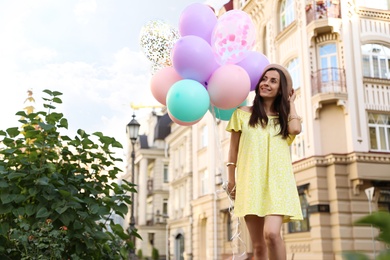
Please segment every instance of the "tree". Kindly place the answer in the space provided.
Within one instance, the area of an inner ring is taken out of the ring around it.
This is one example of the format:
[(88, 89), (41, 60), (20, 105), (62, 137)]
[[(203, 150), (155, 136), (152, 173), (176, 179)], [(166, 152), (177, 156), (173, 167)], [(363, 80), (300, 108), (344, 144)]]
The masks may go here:
[(115, 157), (112, 150), (123, 148), (121, 144), (113, 138), (104, 135), (100, 132), (96, 132), (91, 135), (80, 129), (74, 139), (60, 134), (60, 130), (68, 129), (68, 122), (62, 113), (55, 112), (56, 107), (52, 104), (62, 104), (61, 93), (56, 91), (43, 90), (49, 97), (44, 99), (44, 106), (49, 112), (27, 113), (23, 111), (16, 113), (22, 126), (9, 128), (5, 131), (0, 129), (0, 259), (126, 259), (129, 248), (134, 246), (131, 241), (132, 236), (140, 237), (135, 230), (130, 234), (124, 231), (121, 225), (115, 223), (112, 218), (115, 214), (124, 218), (128, 211), (128, 205), (132, 203), (129, 193), (135, 191), (134, 185), (122, 179), (122, 185), (114, 182), (121, 171), (114, 163), (122, 160)]

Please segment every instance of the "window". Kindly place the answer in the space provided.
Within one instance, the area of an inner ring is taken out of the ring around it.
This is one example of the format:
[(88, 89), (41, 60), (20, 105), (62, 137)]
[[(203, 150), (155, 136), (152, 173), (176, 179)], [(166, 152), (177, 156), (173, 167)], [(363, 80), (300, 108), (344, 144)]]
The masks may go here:
[(176, 236), (175, 241), (175, 259), (182, 260), (184, 260), (184, 255), (183, 257), (184, 249), (184, 236), (181, 234), (180, 234)]
[(390, 79), (390, 48), (383, 45), (377, 44), (366, 44), (362, 46), (362, 62), (363, 76), (366, 77), (379, 78), (386, 79)]
[(378, 206), (378, 210), (381, 211), (385, 211), (390, 212), (390, 190), (386, 190), (384, 189), (379, 191)]
[(170, 182), (169, 181), (169, 168), (167, 164), (164, 164), (163, 173), (163, 179), (164, 183)]
[(308, 210), (309, 206), (307, 200), (305, 192), (308, 188), (308, 185), (303, 185), (299, 187), (298, 188), (299, 196), (300, 200), (303, 218), (303, 220), (290, 222), (288, 224), (288, 229), (289, 233), (304, 232), (310, 231), (309, 230), (309, 215)]
[(226, 210), (225, 216), (226, 214), (226, 229), (227, 241), (232, 241), (233, 237), (232, 232), (232, 219), (230, 211), (230, 208), (227, 212)]
[(300, 87), (300, 75), (299, 64), (299, 60), (300, 59), (296, 58), (294, 59), (288, 63), (287, 68), (289, 72), (290, 73), (292, 78), (293, 84), (294, 89), (296, 89)]
[(207, 125), (205, 125), (201, 128), (200, 147), (201, 148), (203, 148), (208, 146), (208, 132)]
[(200, 191), (200, 195), (206, 195), (208, 192), (208, 188), (209, 176), (208, 171), (207, 169), (203, 171), (200, 175), (200, 186), (201, 184)]
[(390, 150), (390, 115), (369, 113), (368, 118), (369, 135), (370, 141), (370, 146), (371, 150), (380, 151), (384, 151), (389, 152)]
[(390, 0), (358, 0), (357, 3), (358, 6), (366, 7), (369, 8), (385, 10), (389, 10), (390, 6)]
[(321, 72), (321, 76), (322, 82), (337, 81), (338, 81), (338, 73), (332, 68), (336, 68), (338, 67), (337, 56), (337, 50), (336, 45), (335, 43), (331, 43), (321, 46), (320, 47), (320, 66), (322, 70)]
[(162, 211), (163, 217), (168, 217), (168, 199), (164, 199), (163, 202), (163, 206)]
[(294, 11), (295, 13), (294, 5), (294, 1), (292, 0), (284, 0), (281, 5), (280, 13), (280, 17), (281, 31), (283, 30), (295, 20), (295, 16)]

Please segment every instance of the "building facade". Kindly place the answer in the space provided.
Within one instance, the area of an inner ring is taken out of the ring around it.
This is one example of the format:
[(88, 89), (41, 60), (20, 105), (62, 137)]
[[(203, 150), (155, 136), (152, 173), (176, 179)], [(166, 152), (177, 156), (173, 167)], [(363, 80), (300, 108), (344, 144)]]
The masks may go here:
[[(342, 253), (348, 251), (361, 251), (372, 257), (386, 246), (378, 242), (372, 242), (371, 227), (355, 226), (353, 221), (368, 214), (370, 210), (390, 210), (390, 2), (386, 0), (379, 1), (353, 0), (336, 1), (300, 0), (234, 0), (225, 5), (225, 12), (231, 8), (244, 10), (250, 15), (257, 28), (256, 50), (265, 54), (272, 63), (282, 64), (290, 71), (297, 96), (296, 102), (297, 110), (303, 119), (303, 130), (291, 146), (294, 171), (305, 220), (283, 225), (283, 234), (289, 259), (308, 260), (342, 259)], [(226, 163), (229, 144), (229, 135), (225, 130), (227, 122), (218, 120), (209, 111), (203, 119), (193, 126), (185, 127), (170, 123), (170, 132), (162, 141), (164, 147), (137, 150), (137, 168), (139, 191), (137, 205), (137, 224), (140, 231), (147, 224), (147, 214), (156, 214), (157, 210), (167, 213), (160, 230), (164, 246), (160, 247), (166, 259), (231, 259), (234, 252), (236, 259), (250, 259), (252, 250), (244, 221), (233, 217), (230, 210), (232, 204), (222, 191), (221, 184), (226, 178)], [(153, 178), (153, 189), (161, 184), (163, 193), (150, 198), (146, 191), (149, 178)], [(369, 202), (366, 192), (373, 188), (373, 201)], [(143, 234), (142, 248), (148, 234)], [(251, 93), (247, 100), (251, 103), (253, 98)], [(143, 160), (149, 152), (147, 163)], [(153, 228), (160, 227), (154, 222)]]

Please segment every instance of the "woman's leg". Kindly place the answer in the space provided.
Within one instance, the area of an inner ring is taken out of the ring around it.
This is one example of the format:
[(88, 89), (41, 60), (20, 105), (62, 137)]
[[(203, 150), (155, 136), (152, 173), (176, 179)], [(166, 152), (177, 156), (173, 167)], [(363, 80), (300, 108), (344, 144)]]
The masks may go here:
[(283, 216), (279, 215), (270, 215), (265, 217), (264, 224), (264, 235), (268, 250), (269, 258), (271, 260), (286, 260), (286, 251), (284, 242), (281, 236), (281, 228), (283, 221)]
[(248, 229), (251, 239), (253, 247), (254, 260), (268, 260), (267, 247), (264, 237), (264, 219), (263, 217), (259, 217), (255, 215), (246, 215), (245, 218), (246, 225)]

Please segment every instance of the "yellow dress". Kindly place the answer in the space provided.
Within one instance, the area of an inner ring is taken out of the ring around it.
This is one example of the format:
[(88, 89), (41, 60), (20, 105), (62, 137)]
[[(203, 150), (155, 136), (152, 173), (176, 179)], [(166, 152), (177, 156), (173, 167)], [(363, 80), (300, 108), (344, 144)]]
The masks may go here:
[(287, 139), (283, 139), (279, 134), (280, 125), (276, 124), (278, 116), (269, 116), (268, 124), (265, 129), (259, 125), (255, 128), (248, 125), (251, 113), (238, 108), (234, 112), (227, 126), (226, 130), (230, 132), (232, 131), (241, 132), (237, 162), (236, 175), (236, 196), (234, 204), (234, 215), (238, 217), (242, 217), (249, 214), (256, 215), (263, 217), (267, 215), (275, 214), (284, 216), (284, 222), (303, 219), (298, 192), (293, 172), (289, 147), (294, 140), (295, 136), (290, 135)]

